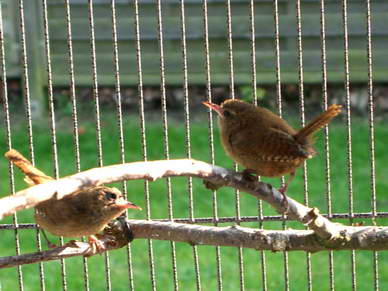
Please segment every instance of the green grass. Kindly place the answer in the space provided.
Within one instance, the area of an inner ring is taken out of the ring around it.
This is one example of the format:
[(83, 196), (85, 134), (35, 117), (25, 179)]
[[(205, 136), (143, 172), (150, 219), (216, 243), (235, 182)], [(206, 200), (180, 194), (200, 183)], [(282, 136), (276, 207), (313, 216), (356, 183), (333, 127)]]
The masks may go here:
[[(371, 211), (370, 166), (368, 150), (368, 125), (356, 120), (353, 125), (353, 172), (354, 212)], [(330, 132), (331, 164), (331, 192), (334, 212), (348, 212), (348, 183), (346, 130), (343, 124), (333, 124)], [(322, 135), (318, 135), (317, 148), (321, 154), (308, 162), (309, 205), (320, 207), (321, 212), (327, 212), (325, 174), (325, 160)], [(376, 182), (378, 210), (385, 211), (388, 206), (388, 182), (385, 178), (385, 168), (388, 163), (386, 148), (388, 129), (384, 124), (376, 124)], [(59, 171), (61, 177), (75, 172), (75, 166), (71, 122), (68, 118), (62, 118), (58, 124), (57, 135)], [(51, 152), (51, 141), (47, 120), (33, 123), (35, 164), (48, 174), (54, 174)], [(173, 290), (170, 242), (153, 241), (156, 283), (159, 290)], [(135, 290), (151, 290), (147, 241), (137, 240), (131, 246)], [(196, 290), (193, 254), (192, 248), (189, 244), (176, 243), (176, 258), (180, 290)], [(103, 118), (102, 127), (103, 160), (105, 165), (118, 163), (120, 159), (116, 121), (112, 114)], [(216, 252), (214, 247), (198, 246), (199, 265), (203, 290), (217, 290)], [(225, 247), (221, 249), (223, 290), (239, 290), (238, 249)], [(128, 290), (129, 279), (126, 248), (110, 252), (112, 290)], [(87, 120), (80, 122), (84, 130), (80, 137), (81, 166), (83, 170), (97, 166), (94, 124)], [(247, 249), (243, 251), (244, 267), (244, 281), (246, 290), (258, 290), (262, 285), (260, 254), (256, 251)], [(124, 118), (126, 161), (142, 160), (141, 137), (137, 120), (131, 116)], [(289, 268), (290, 290), (307, 290), (306, 254), (302, 252), (290, 252), (289, 257)], [(146, 132), (147, 140), (147, 155), (149, 160), (164, 159), (162, 124), (151, 120), (156, 118), (148, 116)], [(189, 198), (187, 178), (171, 178), (174, 217), (189, 217)], [(167, 185), (165, 179), (150, 183), (151, 218), (166, 218), (168, 213)], [(357, 285), (360, 291), (373, 289), (373, 257), (371, 252), (356, 252)], [(279, 290), (284, 287), (283, 263), (284, 253), (265, 252), (267, 264), (267, 282), (270, 290)], [(206, 122), (191, 123), (191, 136), (192, 158), (209, 161), (209, 151)], [(351, 290), (351, 262), (350, 251), (334, 253), (335, 273), (335, 284), (338, 290)], [(328, 253), (312, 254), (312, 282), (314, 290), (329, 290)], [(194, 213), (196, 217), (212, 217), (212, 194), (202, 186), (202, 182), (194, 178), (193, 185)], [(184, 122), (171, 120), (169, 124), (169, 138), (170, 158), (186, 158)], [(105, 290), (104, 269), (104, 256), (94, 256), (88, 260), (90, 284), (91, 290)], [(66, 260), (66, 267), (68, 290), (79, 290), (83, 288), (82, 258), (77, 257)], [(218, 216), (235, 216), (235, 192), (231, 189), (225, 188), (218, 191)], [(28, 143), (26, 125), (15, 118), (12, 134), (13, 147), (28, 156)], [(46, 290), (61, 290), (60, 262), (44, 263)], [(25, 290), (40, 290), (38, 264), (22, 266)], [(127, 182), (129, 200), (145, 208), (144, 181)], [(0, 256), (15, 255), (14, 231), (0, 231)], [(15, 290), (17, 283), (17, 270), (12, 268), (0, 270), (0, 290)], [(21, 253), (34, 252), (36, 232), (31, 230), (19, 230)], [(0, 196), (5, 196), (10, 192), (7, 160), (0, 158)], [(257, 203), (254, 198), (241, 193), (241, 215), (258, 215)], [(303, 186), (302, 171), (300, 169), (290, 188), (288, 194), (299, 201), (303, 201)], [(216, 128), (215, 137), (216, 164), (231, 168), (232, 163), (222, 150)], [(388, 258), (386, 252), (380, 252), (380, 286), (388, 286), (388, 269), (385, 262)], [(18, 212), (18, 223), (33, 223), (32, 210)], [(5, 130), (0, 128), (0, 153), (7, 149)], [(15, 169), (16, 191), (25, 187), (21, 174)], [(268, 229), (282, 229), (281, 222), (268, 222), (263, 225)], [(146, 211), (133, 213), (132, 218), (145, 219)], [(264, 215), (272, 215), (276, 212), (264, 204)], [(287, 226), (302, 229), (303, 225), (291, 221)], [(280, 179), (264, 179), (278, 186)], [(12, 217), (4, 218), (1, 223), (12, 223)], [(257, 227), (257, 223), (245, 223), (244, 226)], [(364, 220), (364, 224), (371, 224), (369, 220)]]

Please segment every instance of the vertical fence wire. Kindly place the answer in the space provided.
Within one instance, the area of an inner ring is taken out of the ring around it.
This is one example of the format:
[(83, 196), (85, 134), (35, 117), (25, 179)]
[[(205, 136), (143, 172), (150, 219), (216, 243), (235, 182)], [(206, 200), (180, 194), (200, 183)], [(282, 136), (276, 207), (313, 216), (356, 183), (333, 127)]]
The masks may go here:
[[(167, 111), (167, 101), (165, 83), (165, 73), (164, 50), (163, 27), (162, 16), (162, 12), (161, 1), (157, 0), (156, 3), (157, 8), (158, 32), (159, 51), (160, 57), (160, 81), (161, 97), (162, 113), (163, 133), (164, 143), (163, 141), (165, 159), (170, 159), (169, 146), (168, 128)], [(168, 213), (169, 219), (173, 220), (173, 210), (172, 195), (171, 178), (167, 178), (166, 181), (167, 189), (168, 209)], [(178, 289), (177, 282), (177, 275), (176, 256), (175, 243), (171, 241), (171, 253), (174, 285), (174, 288)], [(198, 258), (196, 254), (196, 248), (195, 250), (195, 262), (198, 263)], [(190, 196), (190, 205), (192, 208), (192, 196)], [(193, 193), (191, 192), (189, 195)]]
[(95, 115), (96, 137), (96, 141), (97, 153), (98, 165), (99, 167), (103, 166), (102, 147), (101, 129), (99, 100), (98, 87), (97, 68), (96, 57), (95, 38), (94, 19), (93, 4), (93, 0), (88, 0), (88, 9), (90, 40), (90, 48), (91, 66), (91, 70), (93, 82), (93, 96), (95, 104)]
[[(45, 49), (46, 61), (47, 69), (46, 67), (47, 74), (48, 100), (50, 123), (50, 133), (51, 139), (52, 157), (54, 170), (54, 174), (55, 180), (59, 178), (58, 156), (57, 149), (56, 129), (55, 120), (55, 112), (53, 95), (52, 72), (51, 59), (50, 44), (49, 35), (47, 5), (47, 0), (42, 0), (43, 20), (43, 29)], [(60, 259), (61, 266), (62, 278), (63, 290), (67, 290), (67, 281), (65, 259)], [(63, 239), (64, 238), (60, 237), (60, 242), (63, 246)]]
[[(163, 137), (164, 155), (165, 159), (170, 159), (169, 146), (168, 126), (167, 113), (167, 101), (165, 83), (165, 74), (164, 51), (163, 26), (162, 17), (162, 13), (161, 0), (156, 0), (158, 28), (157, 26), (158, 34), (159, 51), (160, 61), (160, 81), (161, 99), (162, 115), (163, 133)], [(166, 181), (167, 189), (168, 209), (168, 213), (169, 219), (173, 219), (173, 210), (172, 197), (171, 178), (167, 178)], [(176, 263), (175, 244), (171, 243), (171, 251), (173, 270), (176, 271)], [(156, 289), (156, 282), (154, 282), (155, 287)]]
[[(347, 4), (347, 0), (342, 0), (342, 12), (343, 30), (344, 36), (343, 40), (344, 44), (344, 68), (345, 78), (344, 82), (345, 92), (346, 115), (347, 137), (347, 154), (348, 176), (348, 189), (349, 209), (350, 223), (354, 222), (353, 221), (354, 208), (353, 193), (353, 181), (352, 158), (352, 146), (351, 123), (351, 115), (350, 92), (350, 81), (349, 60), (348, 25)], [(356, 255), (354, 249), (351, 252), (352, 285), (352, 289), (355, 290), (357, 289), (356, 267)]]
[[(144, 95), (143, 88), (142, 56), (141, 53), (140, 32), (139, 15), (139, 7), (138, 0), (134, 0), (135, 18), (134, 26), (135, 24), (136, 46), (137, 72), (138, 74), (139, 110), (139, 117), (141, 136), (142, 152), (144, 161), (148, 161), (147, 150), (147, 143), (145, 127)], [(153, 251), (152, 240), (148, 239), (148, 252), (150, 272), (150, 277), (153, 290), (156, 290), (155, 282), (154, 269), (154, 258)], [(146, 209), (146, 219), (151, 220), (150, 203), (149, 183), (146, 179), (144, 182), (144, 190)], [(131, 290), (135, 290), (134, 287), (134, 283), (133, 278), (131, 283)], [(132, 270), (133, 269), (129, 269), (131, 279), (133, 277)]]
[[(274, 26), (275, 36), (274, 34), (275, 48), (275, 55), (276, 59), (275, 63), (276, 69), (276, 84), (277, 102), (278, 112), (280, 117), (282, 117), (282, 108), (281, 85), (280, 62), (280, 51), (279, 28), (279, 13), (278, 0), (273, 1)], [(288, 256), (288, 252), (284, 251), (284, 275), (285, 290), (288, 291), (289, 289), (289, 275)], [(283, 219), (283, 229), (287, 228), (286, 227), (286, 223)], [(284, 177), (282, 177), (282, 184), (284, 184)]]
[[(366, 0), (366, 9), (367, 49), (368, 78), (368, 100), (369, 122), (369, 144), (370, 166), (370, 176), (371, 198), (371, 210), (373, 218), (374, 225), (377, 211), (376, 190), (376, 184), (375, 161), (375, 147), (374, 124), (374, 109), (373, 86), (373, 71), (372, 50), (371, 27), (371, 5), (370, 0)], [(379, 291), (379, 257), (377, 251), (373, 251), (373, 259), (374, 281), (374, 289)]]
[[(2, 96), (4, 115), (4, 120), (6, 131), (6, 136), (7, 150), (12, 149), (12, 140), (11, 125), (9, 107), (8, 93), (7, 84), (7, 76), (5, 56), (4, 34), (3, 19), (2, 7), (2, 3), (0, 1), (0, 54), (2, 86)], [(14, 233), (15, 243), (15, 251), (16, 255), (20, 255), (20, 241), (18, 227), (18, 219), (16, 213), (13, 216), (13, 223), (15, 227)], [(9, 181), (10, 191), (13, 195), (15, 192), (15, 179), (14, 175), (13, 166), (11, 162), (8, 163)], [(25, 290), (24, 289), (23, 273), (21, 266), (18, 266), (16, 270), (17, 270), (19, 289), (21, 291)], [(41, 278), (41, 286), (44, 286), (43, 276)], [(40, 263), (40, 267), (42, 266)], [(39, 273), (42, 274), (42, 272)]]
[[(208, 19), (208, 9), (207, 0), (203, 0), (202, 6), (204, 35), (203, 34), (204, 44), (205, 65), (206, 83), (206, 93), (208, 102), (212, 102), (211, 80), (210, 65), (210, 51), (209, 42)], [(214, 135), (213, 111), (208, 108), (208, 139), (210, 158), (212, 164), (215, 165)], [(215, 247), (216, 255), (217, 281), (217, 287), (219, 291), (223, 291), (222, 273), (222, 269), (221, 248), (218, 246)], [(214, 224), (216, 227), (218, 224), (218, 212), (217, 191), (213, 190), (212, 193), (212, 208)]]
[[(125, 163), (125, 151), (124, 136), (123, 125), (122, 102), (120, 76), (119, 58), (118, 45), (117, 26), (116, 7), (116, 0), (111, 0), (111, 10), (112, 32), (113, 52), (113, 56), (115, 79), (115, 96), (116, 106), (117, 124), (119, 137), (120, 159), (121, 163)], [(130, 286), (132, 287), (133, 276), (131, 271), (133, 268), (131, 253), (131, 246), (129, 243), (126, 247), (128, 269), (129, 271), (129, 278)], [(127, 186), (126, 182), (122, 182), (122, 188), (124, 196), (127, 197)]]
[(278, 113), (281, 118), (283, 113), (282, 107), (281, 88), (280, 62), (280, 50), (279, 29), (279, 13), (278, 0), (273, 0), (273, 4), (274, 24), (274, 38), (275, 54), (275, 58), (276, 80), (276, 93), (277, 101)]
[[(111, 10), (112, 32), (113, 58), (115, 79), (115, 97), (117, 121), (117, 126), (119, 137), (120, 161), (121, 163), (125, 163), (125, 152), (124, 137), (123, 126), (122, 105), (122, 101), (120, 85), (120, 77), (119, 58), (117, 38), (116, 10), (115, 0), (111, 0)], [(127, 186), (125, 182), (122, 183), (123, 195), (127, 196)]]
[[(184, 0), (181, 0), (180, 12), (181, 18), (181, 36), (182, 40), (181, 45), (183, 65), (183, 78), (184, 100), (185, 126), (185, 133), (186, 137), (185, 144), (186, 148), (187, 158), (191, 158), (191, 141), (190, 120), (189, 103), (188, 80), (187, 55), (186, 33), (185, 12)], [(189, 218), (194, 220), (194, 206), (193, 193), (192, 178), (190, 177), (186, 180), (188, 181), (189, 203)], [(193, 251), (195, 266), (196, 282), (197, 286), (197, 290), (201, 290), (201, 279), (199, 265), (199, 259), (196, 247), (193, 246)], [(176, 290), (178, 289), (178, 285), (176, 281)], [(176, 279), (176, 276), (173, 277)]]
[(69, 0), (65, 0), (66, 17), (67, 35), (68, 56), (69, 66), (70, 93), (72, 108), (72, 114), (73, 136), (73, 140), (75, 164), (77, 172), (80, 172), (81, 168), (80, 159), (79, 140), (78, 129), (79, 128), (78, 123), (77, 102), (75, 88), (74, 60), (73, 53), (71, 21), (71, 14)]
[(46, 61), (47, 68), (46, 69), (47, 73), (48, 89), (48, 102), (50, 122), (51, 138), (52, 155), (54, 170), (54, 175), (55, 179), (59, 179), (59, 169), (58, 162), (57, 143), (56, 134), (55, 113), (53, 91), (52, 72), (51, 59), (50, 44), (49, 35), (47, 5), (47, 0), (42, 0), (43, 6), (43, 16), (44, 38)]
[[(305, 106), (304, 87), (304, 83), (303, 56), (302, 33), (302, 24), (301, 5), (300, 0), (296, 0), (296, 12), (297, 34), (297, 39), (298, 61), (299, 88), (300, 102), (300, 112), (301, 124), (303, 128), (305, 125)], [(307, 163), (305, 160), (303, 164), (304, 196), (304, 202), (307, 207), (309, 204), (308, 181), (307, 167)], [(310, 291), (312, 290), (312, 282), (311, 257), (311, 253), (307, 252), (306, 254), (307, 274), (307, 282), (308, 284), (307, 289)]]
[[(72, 110), (73, 141), (73, 146), (75, 163), (76, 171), (80, 173), (81, 167), (80, 159), (79, 140), (79, 136), (78, 132), (79, 128), (78, 123), (77, 102), (75, 88), (74, 63), (72, 40), (71, 17), (71, 12), (70, 7), (69, 0), (65, 0), (66, 19), (67, 33), (68, 60), (69, 64), (70, 95)], [(83, 256), (82, 258), (83, 270), (84, 286), (84, 290), (88, 291), (90, 288), (89, 276), (88, 265), (88, 259)]]
[[(234, 68), (233, 48), (232, 25), (232, 19), (231, 2), (230, 0), (226, 0), (227, 18), (227, 23), (228, 55), (229, 61), (230, 91), (231, 99), (235, 99), (235, 91)], [(240, 290), (245, 290), (244, 275), (244, 265), (243, 250), (240, 246), (238, 249), (239, 277), (240, 281)], [(237, 224), (240, 224), (241, 215), (240, 206), (240, 195), (239, 190), (235, 190), (235, 198), (236, 216)], [(237, 170), (237, 165), (238, 164), (234, 163), (235, 170)]]
[[(97, 154), (98, 162), (98, 166), (101, 167), (103, 166), (103, 155), (102, 144), (101, 129), (100, 110), (98, 88), (97, 66), (96, 57), (95, 36), (94, 19), (93, 4), (93, 0), (88, 0), (88, 12), (90, 36), (90, 44), (91, 64), (93, 84), (93, 95), (95, 106), (95, 115), (96, 137)], [(104, 255), (105, 271), (105, 275), (107, 290), (111, 290), (111, 279), (110, 262), (109, 253), (105, 251)]]
[[(25, 26), (24, 15), (24, 7), (23, 0), (19, 0), (19, 10), (20, 32), (20, 40), (22, 51), (22, 78), (24, 85), (24, 91), (25, 115), (27, 123), (27, 127), (28, 139), (30, 158), (33, 165), (35, 164), (34, 147), (32, 127), (31, 106), (30, 93), (29, 88), (28, 65), (27, 51), (26, 44)], [(44, 268), (42, 263), (39, 263), (40, 286), (42, 290), (45, 290), (44, 273)], [(39, 233), (39, 229), (36, 233), (37, 248), (40, 252), (41, 248), (41, 241)], [(62, 272), (62, 279), (64, 276)], [(20, 277), (22, 274), (20, 271)], [(63, 287), (65, 288), (65, 284)]]
[(24, 9), (23, 0), (19, 0), (19, 10), (20, 32), (21, 36), (20, 39), (22, 51), (22, 67), (23, 71), (22, 74), (22, 78), (24, 85), (24, 92), (25, 96), (24, 100), (25, 104), (25, 115), (26, 115), (28, 138), (30, 155), (31, 161), (33, 165), (35, 164), (34, 147), (32, 128), (31, 108), (31, 104), (29, 88), (28, 65), (26, 42), (25, 32)]
[[(320, 0), (320, 24), (321, 46), (321, 60), (322, 82), (322, 92), (324, 109), (326, 110), (328, 107), (327, 79), (327, 72), (326, 49), (326, 36), (325, 13), (325, 4), (324, 0)], [(329, 134), (329, 127), (326, 125), (324, 129), (324, 140), (325, 162), (326, 189), (326, 194), (327, 212), (330, 219), (332, 215), (331, 185), (330, 166), (330, 157)], [(333, 251), (329, 251), (328, 257), (329, 263), (329, 282), (330, 290), (332, 291), (335, 289), (334, 278), (334, 255)]]
[[(186, 138), (185, 142), (187, 155), (188, 158), (191, 158), (191, 145), (190, 122), (189, 103), (188, 80), (187, 54), (186, 32), (185, 11), (185, 5), (184, 0), (181, 0), (180, 12), (181, 20), (181, 46), (183, 66), (182, 68), (183, 74), (184, 105), (185, 121), (185, 128)], [(190, 218), (194, 218), (193, 194), (192, 183), (192, 179), (190, 176), (188, 179), (189, 201), (189, 208)], [(196, 277), (197, 289), (200, 289), (200, 276), (199, 269), (196, 269)], [(178, 283), (176, 274), (176, 270), (174, 270), (174, 286), (176, 291), (178, 290)]]
[[(257, 86), (256, 58), (256, 50), (255, 37), (256, 39), (255, 30), (255, 11), (254, 0), (251, 0), (249, 6), (250, 29), (251, 39), (251, 64), (252, 78), (251, 83), (252, 81), (253, 102), (256, 106), (258, 105)], [(265, 251), (260, 251), (260, 260), (262, 279), (262, 287), (263, 291), (267, 291), (267, 283), (266, 262)], [(258, 199), (257, 206), (258, 204), (258, 216), (259, 228), (263, 229), (263, 220), (262, 222), (263, 215), (263, 211), (262, 200)]]

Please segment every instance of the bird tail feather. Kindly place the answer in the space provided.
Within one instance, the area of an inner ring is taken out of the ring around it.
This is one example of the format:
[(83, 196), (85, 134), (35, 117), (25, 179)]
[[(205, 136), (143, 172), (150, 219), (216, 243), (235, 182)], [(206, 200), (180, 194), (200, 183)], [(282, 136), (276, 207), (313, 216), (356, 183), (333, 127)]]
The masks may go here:
[(330, 122), (334, 117), (338, 115), (341, 111), (342, 106), (341, 105), (333, 104), (324, 112), (296, 133), (295, 137), (298, 141), (302, 141), (309, 137), (314, 133), (319, 130)]
[(46, 175), (41, 171), (33, 166), (29, 160), (28, 160), (21, 154), (17, 151), (13, 149), (10, 149), (9, 151), (5, 153), (5, 157), (22, 171), (26, 176), (24, 180), (31, 186), (36, 184), (40, 184), (49, 181), (53, 180), (53, 178), (49, 176)]

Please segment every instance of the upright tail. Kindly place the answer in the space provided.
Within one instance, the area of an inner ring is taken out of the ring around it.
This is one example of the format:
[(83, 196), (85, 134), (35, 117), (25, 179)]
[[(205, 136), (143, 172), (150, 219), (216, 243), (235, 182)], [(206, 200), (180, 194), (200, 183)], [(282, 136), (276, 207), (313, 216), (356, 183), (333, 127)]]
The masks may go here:
[(317, 117), (303, 128), (298, 131), (295, 136), (296, 140), (302, 142), (311, 136), (312, 134), (320, 129), (329, 123), (334, 117), (338, 115), (341, 111), (342, 106), (340, 105), (333, 104), (324, 112)]
[(33, 166), (29, 160), (28, 160), (21, 154), (17, 151), (13, 149), (12, 149), (5, 153), (5, 157), (22, 171), (26, 176), (25, 180), (28, 184), (32, 185), (39, 184), (49, 181), (53, 180), (53, 178), (44, 174), (44, 173), (39, 170)]

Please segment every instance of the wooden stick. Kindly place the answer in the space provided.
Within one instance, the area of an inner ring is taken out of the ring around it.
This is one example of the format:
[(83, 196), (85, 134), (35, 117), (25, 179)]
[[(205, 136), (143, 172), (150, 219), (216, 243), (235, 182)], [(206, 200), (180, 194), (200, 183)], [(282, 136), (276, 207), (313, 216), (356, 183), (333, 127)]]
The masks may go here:
[[(130, 163), (108, 166), (100, 168), (95, 168), (53, 181), (49, 180), (43, 184), (39, 184), (18, 192), (16, 194), (0, 199), (0, 219), (17, 211), (35, 206), (41, 202), (50, 199), (61, 199), (65, 196), (76, 191), (108, 183), (128, 180), (145, 179), (153, 181), (159, 178), (185, 176), (195, 177), (205, 179), (208, 188), (218, 188), (224, 186), (229, 186), (243, 191), (267, 202), (281, 214), (286, 214), (291, 218), (299, 221), (305, 224), (316, 232), (321, 237), (327, 239), (344, 239), (341, 233), (342, 225), (330, 222), (328, 219), (319, 214), (318, 209), (306, 207), (289, 197), (287, 197), (288, 204), (283, 202), (284, 196), (269, 184), (245, 179), (241, 173), (229, 170), (200, 161), (189, 159), (181, 159), (179, 160), (166, 160)], [(288, 209), (284, 209), (284, 205), (288, 205)], [(10, 150), (6, 155), (9, 159)], [(41, 172), (38, 176), (45, 174)]]
[[(254, 229), (237, 226), (223, 227), (203, 226), (169, 222), (161, 222), (145, 220), (126, 220), (134, 239), (145, 239), (164, 240), (188, 243), (192, 245), (206, 245), (251, 248), (258, 250), (285, 251), (302, 251), (315, 252), (333, 250), (388, 250), (388, 227), (365, 227), (343, 226), (342, 230), (346, 235), (346, 240), (333, 240), (323, 241), (313, 230), (272, 230)], [(64, 246), (46, 251), (0, 258), (0, 268), (13, 267), (20, 265), (67, 258), (72, 256), (93, 255), (90, 251), (90, 244), (81, 242), (72, 242)], [(126, 229), (118, 228), (114, 225), (108, 236), (101, 240), (108, 251), (126, 245), (132, 238), (128, 238), (128, 234), (124, 235)]]

